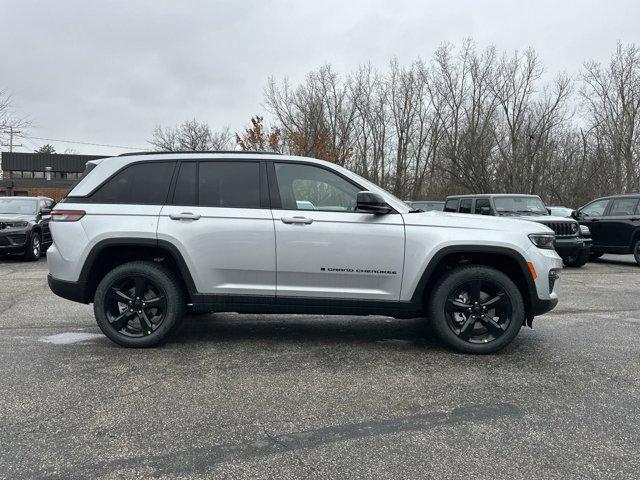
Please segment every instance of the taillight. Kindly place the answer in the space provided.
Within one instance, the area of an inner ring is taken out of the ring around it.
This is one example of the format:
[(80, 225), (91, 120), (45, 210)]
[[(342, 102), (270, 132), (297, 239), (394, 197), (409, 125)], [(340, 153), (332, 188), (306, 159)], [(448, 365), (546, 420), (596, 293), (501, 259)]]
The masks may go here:
[(60, 222), (74, 222), (80, 220), (87, 212), (80, 210), (55, 210), (51, 212), (51, 221)]

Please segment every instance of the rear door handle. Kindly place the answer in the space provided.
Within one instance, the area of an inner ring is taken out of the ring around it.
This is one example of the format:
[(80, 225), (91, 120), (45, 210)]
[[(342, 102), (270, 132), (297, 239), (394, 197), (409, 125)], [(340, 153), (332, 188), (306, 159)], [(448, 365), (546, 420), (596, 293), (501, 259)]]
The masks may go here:
[(175, 214), (170, 214), (169, 217), (173, 220), (199, 220), (202, 216), (198, 214), (194, 214), (190, 212), (181, 212), (183, 213)]
[(313, 223), (313, 219), (305, 217), (299, 216), (295, 216), (293, 217), (283, 217), (282, 216), (281, 221), (286, 224), (311, 224)]

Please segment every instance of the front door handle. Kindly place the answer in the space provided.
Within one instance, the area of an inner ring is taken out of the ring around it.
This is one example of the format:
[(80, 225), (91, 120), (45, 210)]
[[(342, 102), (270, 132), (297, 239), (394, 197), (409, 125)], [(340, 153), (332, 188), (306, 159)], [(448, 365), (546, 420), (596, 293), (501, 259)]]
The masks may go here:
[(194, 214), (190, 212), (181, 212), (183, 213), (175, 214), (171, 214), (169, 215), (170, 219), (175, 220), (199, 220), (202, 216), (198, 214)]
[(313, 223), (313, 219), (305, 217), (299, 216), (295, 216), (293, 217), (283, 217), (282, 216), (281, 221), (286, 224), (311, 224)]

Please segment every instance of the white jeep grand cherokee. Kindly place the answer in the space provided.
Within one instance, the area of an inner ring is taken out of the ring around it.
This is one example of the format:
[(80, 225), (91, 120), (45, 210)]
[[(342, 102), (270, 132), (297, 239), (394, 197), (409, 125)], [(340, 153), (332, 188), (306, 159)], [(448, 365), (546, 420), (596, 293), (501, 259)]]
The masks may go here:
[(412, 211), (405, 203), (361, 177), (337, 165), (315, 159), (259, 153), (215, 152), (133, 154), (90, 161), (84, 176), (52, 213), (51, 229), (54, 243), (48, 251), (49, 286), (58, 296), (93, 305), (99, 327), (113, 342), (133, 348), (159, 344), (177, 327), (187, 307), (196, 312), (296, 313), (354, 315), (385, 315), (398, 318), (427, 317), (436, 334), (447, 345), (461, 352), (486, 353), (497, 351), (513, 340), (524, 323), (556, 306), (561, 259), (554, 250), (554, 232), (540, 224), (514, 219)]

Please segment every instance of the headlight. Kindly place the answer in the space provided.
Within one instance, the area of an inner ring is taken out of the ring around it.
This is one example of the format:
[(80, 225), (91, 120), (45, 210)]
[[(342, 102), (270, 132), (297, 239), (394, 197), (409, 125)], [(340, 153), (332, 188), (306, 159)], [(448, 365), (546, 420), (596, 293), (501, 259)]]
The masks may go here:
[(28, 226), (28, 222), (24, 221), (19, 221), (21, 222), (11, 222), (6, 225), (10, 228), (24, 228)]
[(555, 234), (550, 234), (545, 233), (543, 234), (530, 234), (529, 238), (533, 244), (539, 248), (544, 249), (554, 249), (555, 239)]
[(588, 227), (584, 225), (580, 225), (580, 232), (582, 236), (590, 236), (590, 231)]

